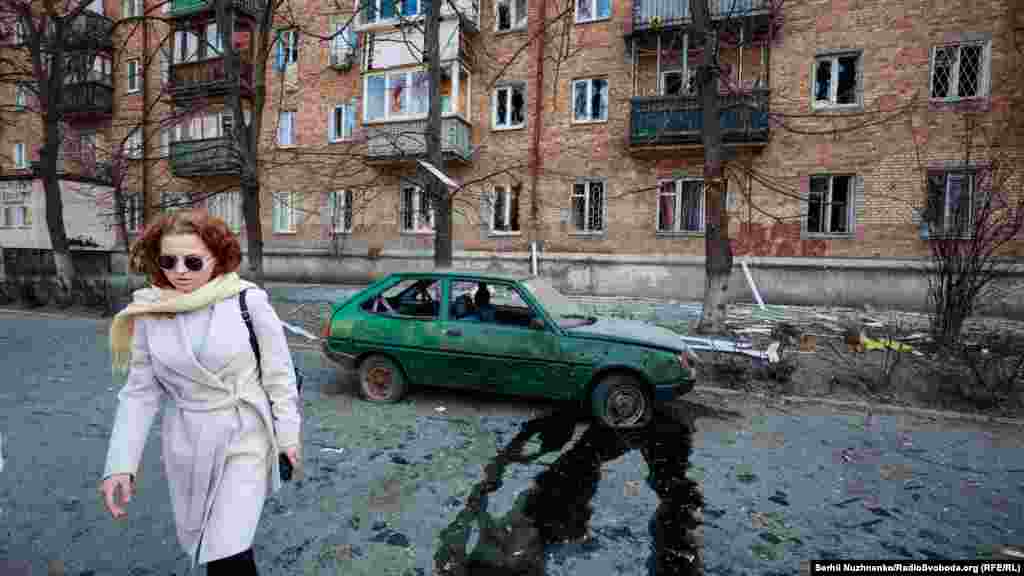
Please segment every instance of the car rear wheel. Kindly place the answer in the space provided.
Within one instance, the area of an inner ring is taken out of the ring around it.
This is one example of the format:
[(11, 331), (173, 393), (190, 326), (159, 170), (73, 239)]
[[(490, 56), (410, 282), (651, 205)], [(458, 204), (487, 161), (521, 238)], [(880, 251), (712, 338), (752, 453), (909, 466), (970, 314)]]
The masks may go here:
[(595, 388), (592, 397), (593, 414), (605, 425), (614, 428), (632, 429), (646, 426), (653, 418), (653, 405), (651, 396), (642, 382), (634, 376), (626, 373), (615, 373), (604, 377)]
[(381, 355), (373, 355), (364, 359), (359, 366), (359, 388), (360, 396), (368, 401), (376, 403), (396, 403), (404, 397), (407, 388), (404, 376), (398, 365), (388, 357)]

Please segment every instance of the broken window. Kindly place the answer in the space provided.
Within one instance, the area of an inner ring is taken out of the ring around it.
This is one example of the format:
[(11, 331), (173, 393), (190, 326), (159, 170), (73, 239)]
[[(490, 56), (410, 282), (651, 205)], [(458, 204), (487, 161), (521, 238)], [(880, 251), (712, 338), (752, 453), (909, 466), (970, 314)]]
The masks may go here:
[(680, 70), (672, 70), (662, 72), (662, 94), (678, 96), (683, 94), (683, 72)]
[(970, 234), (974, 217), (973, 203), (974, 183), (974, 174), (961, 172), (933, 172), (928, 175), (928, 204), (925, 217), (929, 225), (931, 235), (965, 236)]
[(402, 232), (432, 232), (434, 224), (434, 212), (428, 195), (420, 187), (408, 185), (402, 187), (400, 208), (401, 212)]
[(808, 200), (808, 208), (806, 218), (806, 229), (808, 233), (817, 234), (851, 234), (850, 218), (852, 202), (854, 177), (850, 175), (823, 175), (811, 177), (810, 182)]
[(985, 75), (988, 63), (987, 51), (985, 43), (972, 43), (935, 47), (932, 54), (931, 95), (933, 99), (953, 100), (976, 97), (985, 95)]
[(496, 90), (494, 106), (494, 128), (521, 128), (525, 122), (525, 84), (514, 84), (500, 87)]
[(605, 185), (603, 181), (586, 181), (574, 183), (572, 198), (572, 219), (576, 233), (585, 233), (600, 232), (604, 230), (604, 215)]
[(573, 118), (574, 122), (590, 122), (607, 120), (608, 104), (608, 79), (583, 79), (574, 81), (573, 100), (573, 107), (574, 111)]
[(814, 86), (814, 102), (816, 106), (829, 105), (856, 105), (859, 101), (858, 94), (860, 90), (858, 83), (859, 54), (846, 54), (821, 57), (816, 60)]
[(682, 179), (662, 182), (659, 186), (658, 201), (658, 217), (657, 232), (691, 232), (696, 233), (703, 232), (705, 216), (704, 211), (704, 188), (703, 181), (698, 179)]
[(496, 30), (503, 31), (525, 28), (527, 20), (527, 4), (526, 0), (498, 0), (496, 7)]
[(519, 208), (521, 184), (513, 184), (512, 186), (496, 185), (491, 196), (491, 232), (519, 232)]

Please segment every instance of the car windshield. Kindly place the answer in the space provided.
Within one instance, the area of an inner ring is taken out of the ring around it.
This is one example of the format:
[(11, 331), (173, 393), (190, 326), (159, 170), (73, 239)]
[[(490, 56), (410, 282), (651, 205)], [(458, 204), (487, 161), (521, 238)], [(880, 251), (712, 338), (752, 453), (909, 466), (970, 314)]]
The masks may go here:
[(557, 319), (585, 318), (589, 317), (579, 304), (571, 300), (561, 293), (545, 280), (540, 278), (532, 278), (522, 283), (531, 294), (545, 309), (551, 315)]

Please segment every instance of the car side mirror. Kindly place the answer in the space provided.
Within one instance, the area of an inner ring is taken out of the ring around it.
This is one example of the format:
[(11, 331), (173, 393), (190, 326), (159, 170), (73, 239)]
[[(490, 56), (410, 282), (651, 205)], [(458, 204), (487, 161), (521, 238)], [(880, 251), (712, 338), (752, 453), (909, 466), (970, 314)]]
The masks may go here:
[(529, 325), (530, 329), (535, 330), (539, 330), (543, 331), (545, 329), (545, 325), (542, 319), (538, 318), (531, 318)]

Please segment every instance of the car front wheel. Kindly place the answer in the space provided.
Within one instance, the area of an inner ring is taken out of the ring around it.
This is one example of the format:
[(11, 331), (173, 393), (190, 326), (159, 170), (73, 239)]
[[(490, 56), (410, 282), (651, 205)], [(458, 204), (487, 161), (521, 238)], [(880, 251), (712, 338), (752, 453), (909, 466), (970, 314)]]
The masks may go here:
[(652, 399), (645, 386), (633, 375), (622, 373), (615, 373), (604, 377), (596, 387), (592, 396), (592, 405), (593, 413), (603, 424), (612, 428), (621, 428), (628, 429), (645, 427), (651, 420), (653, 415)]
[(396, 363), (386, 356), (380, 355), (373, 355), (364, 359), (359, 366), (359, 395), (368, 401), (376, 403), (396, 403), (404, 397), (407, 387), (403, 373)]

